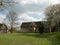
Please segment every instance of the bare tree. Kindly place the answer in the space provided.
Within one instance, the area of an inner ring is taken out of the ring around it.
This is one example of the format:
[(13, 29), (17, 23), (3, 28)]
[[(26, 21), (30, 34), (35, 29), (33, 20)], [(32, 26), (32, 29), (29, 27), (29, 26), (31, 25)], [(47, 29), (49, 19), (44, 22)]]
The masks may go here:
[[(0, 10), (2, 11), (6, 10), (10, 13), (7, 14), (6, 20), (7, 18), (10, 23), (11, 30), (10, 31), (12, 34), (13, 30), (13, 26), (15, 22), (17, 15), (16, 11), (15, 11), (11, 8), (13, 8), (17, 5), (15, 4), (19, 4), (15, 1), (17, 0), (0, 0)], [(5, 20), (5, 19), (4, 18), (4, 20)]]
[(11, 27), (10, 32), (12, 33), (14, 28), (14, 24), (15, 26), (17, 19), (18, 21), (18, 16), (16, 12), (12, 10), (11, 11), (10, 10), (8, 14), (6, 18), (6, 20), (7, 18), (10, 23), (10, 29)]

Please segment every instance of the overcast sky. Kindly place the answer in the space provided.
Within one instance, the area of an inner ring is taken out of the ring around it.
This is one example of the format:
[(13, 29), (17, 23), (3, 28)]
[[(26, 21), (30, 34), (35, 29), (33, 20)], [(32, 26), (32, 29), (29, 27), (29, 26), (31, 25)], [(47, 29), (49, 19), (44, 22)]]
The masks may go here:
[[(18, 3), (19, 1), (19, 7), (16, 7), (15, 10), (20, 13), (18, 14), (21, 16), (18, 17), (20, 22), (24, 22), (37, 21), (41, 21), (45, 18), (44, 13), (45, 8), (49, 5), (60, 3), (60, 0), (17, 0)], [(4, 21), (3, 20), (6, 16), (5, 15), (7, 14), (1, 11), (0, 12), (0, 22)], [(20, 11), (17, 11), (18, 10)]]

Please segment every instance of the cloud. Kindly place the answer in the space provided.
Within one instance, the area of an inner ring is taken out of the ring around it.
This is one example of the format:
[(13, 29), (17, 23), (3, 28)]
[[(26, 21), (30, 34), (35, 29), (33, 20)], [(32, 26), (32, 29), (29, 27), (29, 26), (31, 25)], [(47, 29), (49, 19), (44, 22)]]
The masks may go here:
[[(20, 19), (19, 20), (23, 22), (26, 21), (39, 21), (40, 19), (40, 21), (44, 19), (42, 18), (45, 18), (44, 12), (45, 8), (49, 5), (60, 3), (60, 0), (15, 0), (19, 2), (19, 5), (17, 5), (12, 9), (14, 10), (18, 13), (20, 14), (17, 14), (21, 16), (19, 17)], [(2, 17), (1, 15), (0, 19)]]
[(27, 11), (44, 11), (47, 6), (53, 4), (60, 3), (60, 0), (16, 0), (20, 3), (19, 4), (18, 6), (15, 6), (14, 10), (17, 12), (21, 13), (25, 13)]
[(6, 17), (6, 15), (0, 14), (0, 23), (3, 22)]
[(0, 18), (4, 19), (5, 17), (6, 19), (6, 16), (1, 14), (0, 13)]
[(40, 20), (40, 21), (44, 19), (45, 18), (44, 11), (47, 6), (54, 4), (60, 3), (60, 0), (19, 0), (21, 2), (19, 2), (22, 7), (23, 7), (22, 11), (23, 9), (23, 13), (19, 14), (20, 16), (20, 20), (23, 21), (36, 21)]
[(19, 21), (25, 22), (36, 21), (42, 21), (42, 18), (44, 18), (43, 15), (42, 15), (39, 13), (37, 11), (36, 15), (35, 12), (28, 12), (21, 14), (18, 18), (21, 20)]
[(55, 4), (60, 3), (60, 0), (51, 0), (51, 4)]
[(27, 4), (36, 3), (40, 3), (40, 4), (44, 3), (48, 3), (53, 4), (60, 3), (60, 0), (19, 0), (20, 4), (24, 5)]
[(42, 0), (44, 1), (40, 0), (23, 0), (19, 3), (22, 5), (23, 9), (25, 12), (28, 11), (43, 11), (46, 6), (50, 4), (48, 0)]
[(47, 0), (24, 0), (20, 1), (20, 4), (24, 5), (29, 4), (35, 3), (38, 4), (38, 3), (43, 4), (41, 3), (50, 2)]
[(21, 19), (25, 21), (33, 21), (37, 19), (32, 18), (34, 17), (29, 16), (26, 14), (22, 14), (22, 16), (20, 16)]
[(20, 4), (25, 5), (26, 4), (37, 3), (38, 3), (38, 0), (22, 0)]

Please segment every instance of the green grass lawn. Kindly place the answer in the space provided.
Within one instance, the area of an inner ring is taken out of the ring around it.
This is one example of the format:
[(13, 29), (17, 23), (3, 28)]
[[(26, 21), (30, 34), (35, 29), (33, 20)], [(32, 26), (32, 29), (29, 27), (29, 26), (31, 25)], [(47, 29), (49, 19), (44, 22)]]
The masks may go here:
[(0, 45), (53, 45), (50, 40), (52, 36), (53, 37), (55, 35), (51, 34), (43, 34), (43, 35), (36, 33), (38, 34), (34, 33), (15, 33), (11, 34), (0, 34)]

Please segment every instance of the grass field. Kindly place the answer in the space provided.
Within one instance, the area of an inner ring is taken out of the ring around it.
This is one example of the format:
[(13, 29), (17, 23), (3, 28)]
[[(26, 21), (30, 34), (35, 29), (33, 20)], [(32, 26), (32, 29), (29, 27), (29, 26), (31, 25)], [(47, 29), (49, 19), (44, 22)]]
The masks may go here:
[(51, 40), (51, 36), (52, 37), (55, 35), (53, 34), (43, 34), (43, 35), (36, 33), (38, 34), (34, 33), (15, 33), (11, 34), (0, 34), (0, 45), (54, 45)]

